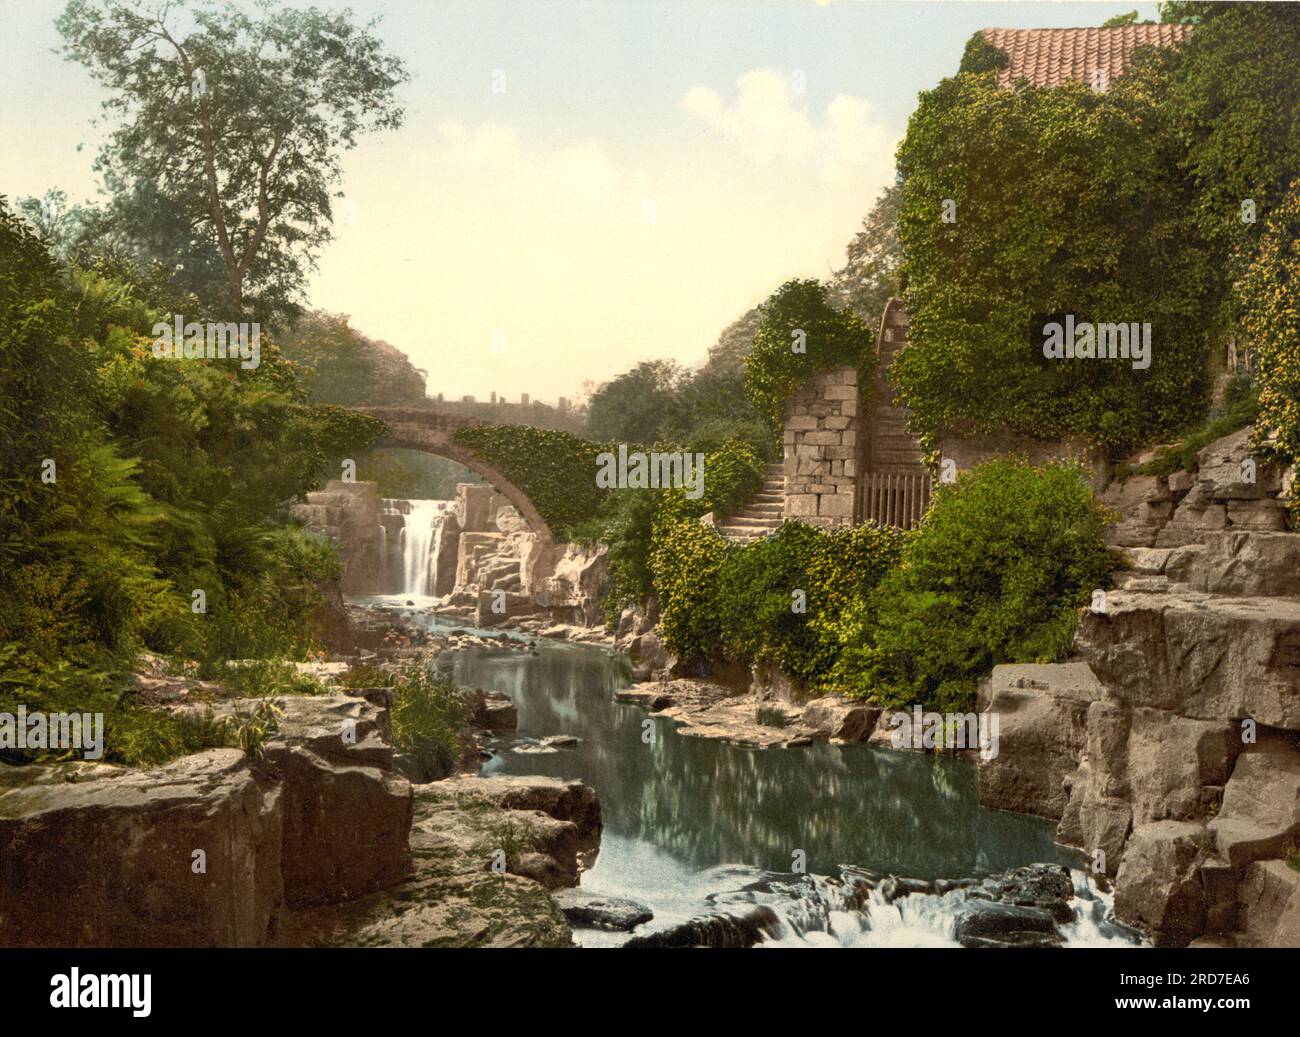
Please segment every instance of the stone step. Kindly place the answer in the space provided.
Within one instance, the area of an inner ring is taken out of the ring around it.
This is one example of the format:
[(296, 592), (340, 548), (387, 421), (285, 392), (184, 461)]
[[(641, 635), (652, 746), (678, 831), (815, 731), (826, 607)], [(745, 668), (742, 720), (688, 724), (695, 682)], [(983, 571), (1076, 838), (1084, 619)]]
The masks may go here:
[(783, 520), (778, 516), (755, 515), (751, 513), (742, 512), (732, 517), (731, 521), (737, 525), (754, 528), (778, 528)]

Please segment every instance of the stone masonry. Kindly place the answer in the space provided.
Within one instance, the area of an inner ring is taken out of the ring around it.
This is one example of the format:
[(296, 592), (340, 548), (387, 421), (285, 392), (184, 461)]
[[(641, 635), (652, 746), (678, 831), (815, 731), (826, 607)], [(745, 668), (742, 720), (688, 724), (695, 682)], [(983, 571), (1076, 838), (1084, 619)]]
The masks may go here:
[(784, 413), (784, 460), (785, 490), (784, 517), (827, 528), (851, 525), (854, 521), (857, 477), (860, 466), (861, 434), (857, 371), (845, 365), (820, 372), (789, 396)]

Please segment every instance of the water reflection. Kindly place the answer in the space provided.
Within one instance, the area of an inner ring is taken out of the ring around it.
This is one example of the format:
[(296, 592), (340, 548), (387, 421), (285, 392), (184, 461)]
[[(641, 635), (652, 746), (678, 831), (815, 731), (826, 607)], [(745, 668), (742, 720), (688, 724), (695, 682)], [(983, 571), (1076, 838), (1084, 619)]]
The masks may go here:
[[(1077, 856), (1053, 843), (1051, 822), (979, 807), (973, 763), (856, 745), (837, 747), (822, 743), (796, 750), (757, 750), (677, 734), (669, 721), (657, 721), (653, 741), (642, 741), (644, 710), (612, 701), (614, 691), (630, 683), (622, 659), (598, 648), (547, 644), (535, 655), (513, 650), (475, 649), (456, 653), (453, 674), (459, 684), (507, 693), (519, 711), (518, 737), (576, 735), (581, 743), (552, 754), (513, 754), (509, 741), (495, 744), (498, 754), (482, 768), (484, 774), (541, 774), (586, 781), (598, 791), (604, 810), (606, 842), (617, 841), (623, 868), (633, 855), (628, 848), (642, 842), (646, 862), (665, 851), (691, 870), (738, 863), (789, 872), (795, 850), (805, 850), (807, 871), (833, 875), (841, 862), (921, 878), (976, 876), (1034, 861), (1078, 863)], [(591, 877), (601, 886), (610, 885), (600, 873), (615, 865), (604, 853)]]

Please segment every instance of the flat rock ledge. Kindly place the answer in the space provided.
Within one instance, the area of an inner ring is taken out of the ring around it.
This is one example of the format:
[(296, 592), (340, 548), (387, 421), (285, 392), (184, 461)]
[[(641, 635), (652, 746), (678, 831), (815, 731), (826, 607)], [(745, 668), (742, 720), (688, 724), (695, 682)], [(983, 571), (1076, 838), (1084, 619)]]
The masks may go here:
[(831, 696), (813, 700), (799, 705), (761, 693), (739, 692), (733, 688), (704, 680), (690, 678), (636, 684), (615, 694), (616, 701), (639, 706), (655, 716), (678, 722), (678, 735), (718, 739), (756, 748), (800, 748), (821, 740), (838, 743), (866, 741), (877, 727), (881, 709)]
[[(574, 886), (599, 847), (601, 808), (593, 789), (580, 782), (543, 777), (476, 777), (463, 775), (415, 787), (410, 847), (415, 871), (397, 886), (342, 906), (301, 910), (282, 928), (281, 942), (289, 946), (318, 945), (424, 947), (571, 947), (571, 927), (549, 891)], [(493, 870), (493, 861), (499, 850), (505, 858), (505, 871)]]

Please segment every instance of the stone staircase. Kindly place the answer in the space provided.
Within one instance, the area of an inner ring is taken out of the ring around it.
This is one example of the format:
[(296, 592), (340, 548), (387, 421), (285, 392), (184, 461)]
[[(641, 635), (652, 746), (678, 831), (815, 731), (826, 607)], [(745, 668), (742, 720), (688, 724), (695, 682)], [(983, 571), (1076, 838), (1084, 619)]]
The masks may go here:
[(763, 486), (740, 510), (717, 524), (717, 529), (724, 537), (742, 544), (749, 544), (773, 532), (782, 525), (785, 494), (785, 478), (783, 465), (778, 463), (765, 465)]
[(897, 402), (888, 375), (891, 365), (909, 340), (910, 318), (900, 300), (890, 299), (883, 314), (877, 344), (877, 362), (874, 389), (868, 411), (864, 457), (865, 467), (860, 480), (857, 512), (860, 521), (871, 519), (882, 524), (910, 528), (918, 523), (930, 501), (932, 481), (920, 444), (907, 430), (909, 411)]

